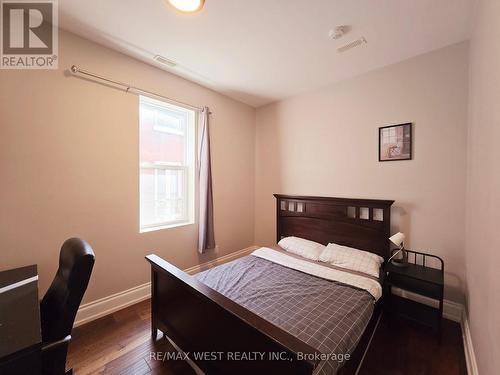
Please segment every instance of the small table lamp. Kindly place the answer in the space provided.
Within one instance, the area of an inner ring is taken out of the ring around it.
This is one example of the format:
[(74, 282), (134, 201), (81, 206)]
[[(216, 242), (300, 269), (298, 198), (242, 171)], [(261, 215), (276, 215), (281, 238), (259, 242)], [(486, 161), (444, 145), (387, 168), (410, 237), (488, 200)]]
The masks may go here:
[[(408, 257), (407, 253), (404, 248), (404, 243), (405, 237), (404, 233), (400, 232), (398, 232), (389, 238), (390, 241), (395, 245), (399, 247), (399, 250), (394, 253), (389, 259), (388, 262), (390, 261), (393, 265), (401, 267), (405, 267), (408, 265), (407, 261)], [(393, 259), (400, 253), (402, 253), (402, 258), (398, 259)]]

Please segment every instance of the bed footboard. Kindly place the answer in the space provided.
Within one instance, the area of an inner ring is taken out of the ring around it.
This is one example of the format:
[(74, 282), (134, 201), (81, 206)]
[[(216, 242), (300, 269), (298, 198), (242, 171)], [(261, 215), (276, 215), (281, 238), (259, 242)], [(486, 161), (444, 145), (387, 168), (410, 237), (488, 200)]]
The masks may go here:
[(311, 375), (320, 360), (314, 360), (314, 355), (320, 355), (317, 350), (257, 315), (193, 278), (156, 255), (148, 255), (146, 258), (151, 265), (152, 297), (152, 334), (155, 339), (159, 329), (188, 355), (206, 374), (286, 374)]

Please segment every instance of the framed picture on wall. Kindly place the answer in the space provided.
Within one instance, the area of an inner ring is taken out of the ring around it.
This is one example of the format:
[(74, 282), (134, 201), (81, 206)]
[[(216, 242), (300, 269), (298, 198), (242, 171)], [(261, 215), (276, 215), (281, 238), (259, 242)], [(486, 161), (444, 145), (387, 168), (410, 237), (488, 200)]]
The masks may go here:
[(412, 160), (412, 123), (403, 123), (405, 124), (392, 125), (379, 128), (379, 161), (408, 160)]

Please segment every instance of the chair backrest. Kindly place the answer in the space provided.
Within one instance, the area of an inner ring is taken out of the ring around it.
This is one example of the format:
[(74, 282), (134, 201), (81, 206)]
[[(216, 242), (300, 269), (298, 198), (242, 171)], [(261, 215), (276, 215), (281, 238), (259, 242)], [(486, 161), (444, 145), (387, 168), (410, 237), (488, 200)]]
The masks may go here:
[(72, 238), (65, 241), (60, 252), (59, 263), (59, 267), (52, 283), (42, 300), (40, 305), (42, 336), (43, 343), (62, 339), (71, 333), (72, 327), (81, 301), (88, 285), (94, 263), (94, 253), (90, 245), (84, 240), (77, 238)]

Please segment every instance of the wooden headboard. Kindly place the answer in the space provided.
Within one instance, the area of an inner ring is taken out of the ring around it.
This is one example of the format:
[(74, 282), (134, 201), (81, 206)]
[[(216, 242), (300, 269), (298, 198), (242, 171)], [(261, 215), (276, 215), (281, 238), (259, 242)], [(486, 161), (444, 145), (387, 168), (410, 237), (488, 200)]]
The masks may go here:
[(389, 258), (390, 244), (388, 239), (390, 235), (390, 208), (394, 201), (390, 200), (359, 199), (286, 195), (274, 194), (277, 200), (277, 241), (284, 237), (291, 236), (300, 237), (324, 244), (333, 243), (356, 248), (378, 254), (385, 259)]

